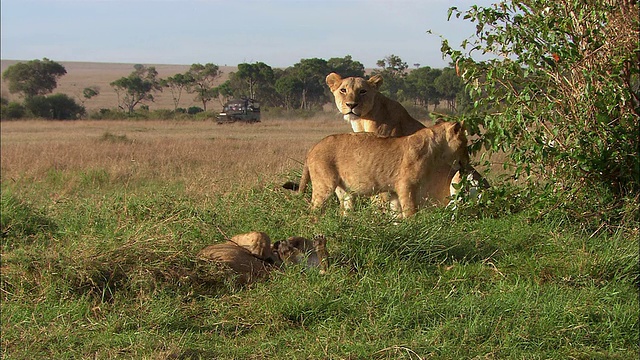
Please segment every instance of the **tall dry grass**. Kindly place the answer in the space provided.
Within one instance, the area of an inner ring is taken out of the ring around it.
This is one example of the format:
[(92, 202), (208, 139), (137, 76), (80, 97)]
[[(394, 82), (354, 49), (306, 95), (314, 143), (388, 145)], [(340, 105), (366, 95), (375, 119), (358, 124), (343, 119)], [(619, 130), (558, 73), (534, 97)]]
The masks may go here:
[(308, 147), (328, 134), (349, 131), (348, 124), (338, 120), (275, 120), (254, 124), (234, 124), (218, 125), (209, 121), (98, 121), (53, 122), (49, 121), (1, 122), (1, 174), (4, 182), (10, 179), (27, 178), (35, 182), (43, 181), (55, 171), (74, 172), (100, 171), (109, 181), (126, 183), (140, 181), (181, 182), (188, 192), (200, 193), (204, 195), (235, 190), (272, 182), (280, 183), (284, 174), (300, 168)]

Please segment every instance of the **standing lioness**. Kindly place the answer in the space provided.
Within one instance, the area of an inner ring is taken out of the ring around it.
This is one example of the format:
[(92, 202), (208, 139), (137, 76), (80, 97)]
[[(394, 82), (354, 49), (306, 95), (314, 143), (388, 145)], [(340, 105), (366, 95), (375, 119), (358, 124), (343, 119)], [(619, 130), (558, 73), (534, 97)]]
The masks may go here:
[(459, 170), (468, 167), (469, 161), (465, 131), (459, 122), (443, 122), (428, 128), (424, 128), (408, 136), (396, 138), (381, 138), (369, 133), (353, 133), (330, 135), (312, 147), (307, 155), (299, 189), (302, 193), (310, 180), (313, 184), (311, 204), (313, 208), (320, 208), (335, 190), (342, 208), (349, 205), (348, 197), (350, 193), (361, 195), (373, 195), (385, 192), (391, 192), (392, 201), (397, 200), (400, 206), (399, 213), (405, 218), (414, 214), (418, 207), (429, 201), (438, 204), (446, 204), (449, 195), (449, 185), (455, 173)]
[[(426, 127), (421, 122), (411, 116), (399, 102), (388, 98), (378, 91), (383, 82), (383, 78), (379, 75), (374, 75), (369, 80), (359, 77), (352, 77), (342, 78), (338, 73), (331, 73), (326, 78), (326, 83), (334, 96), (336, 106), (346, 121), (350, 123), (354, 132), (370, 132), (382, 137), (394, 137), (410, 135)], [(450, 189), (450, 195), (455, 195), (459, 190), (454, 186), (461, 182), (463, 177), (469, 174), (479, 187), (488, 188), (489, 184), (484, 178), (474, 167), (470, 166), (452, 178), (452, 183), (446, 184), (445, 188)]]

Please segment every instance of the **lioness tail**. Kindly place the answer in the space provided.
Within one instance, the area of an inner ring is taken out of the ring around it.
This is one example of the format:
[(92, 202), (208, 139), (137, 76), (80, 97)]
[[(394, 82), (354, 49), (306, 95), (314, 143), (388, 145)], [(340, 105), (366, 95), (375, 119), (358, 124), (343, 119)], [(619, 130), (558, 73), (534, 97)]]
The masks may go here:
[(303, 194), (310, 179), (310, 177), (309, 168), (306, 162), (305, 162), (302, 175), (301, 178), (298, 191)]

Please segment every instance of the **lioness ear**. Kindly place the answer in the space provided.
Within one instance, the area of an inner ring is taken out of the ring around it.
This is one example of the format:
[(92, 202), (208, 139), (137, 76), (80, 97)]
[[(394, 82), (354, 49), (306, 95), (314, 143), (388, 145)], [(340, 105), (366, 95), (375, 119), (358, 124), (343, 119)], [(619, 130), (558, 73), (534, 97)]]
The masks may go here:
[(463, 132), (464, 130), (462, 124), (459, 122), (454, 122), (452, 126), (448, 131), (449, 135), (449, 138), (459, 137)]
[(329, 87), (331, 91), (335, 91), (340, 85), (342, 81), (342, 77), (339, 74), (335, 73), (330, 73), (326, 78), (326, 82)]
[(381, 75), (373, 75), (368, 81), (368, 83), (372, 86), (377, 89), (382, 85), (383, 81), (383, 79)]

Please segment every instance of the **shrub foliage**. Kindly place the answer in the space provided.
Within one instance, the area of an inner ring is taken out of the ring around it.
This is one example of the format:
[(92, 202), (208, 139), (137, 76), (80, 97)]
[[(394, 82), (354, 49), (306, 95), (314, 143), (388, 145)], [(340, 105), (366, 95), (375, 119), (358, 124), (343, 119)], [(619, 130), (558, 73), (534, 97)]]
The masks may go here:
[[(573, 194), (590, 192), (594, 187), (604, 191), (615, 199), (636, 198), (640, 190), (639, 135), (639, 118), (640, 114), (638, 84), (640, 57), (638, 38), (638, 3), (628, 0), (597, 1), (549, 0), (518, 1), (506, 0), (487, 7), (474, 6), (465, 12), (451, 7), (449, 16), (463, 17), (477, 24), (475, 38), (461, 43), (461, 49), (453, 49), (445, 39), (441, 50), (455, 61), (458, 75), (464, 80), (473, 105), (465, 120), (470, 130), (480, 136), (472, 148), (477, 151), (484, 146), (490, 152), (505, 152), (510, 160), (509, 174), (515, 179), (524, 177), (544, 181), (560, 194), (571, 187)], [(473, 58), (478, 53), (482, 54), (486, 60), (478, 61)]]
[(33, 116), (40, 118), (55, 120), (75, 120), (85, 115), (86, 111), (84, 107), (76, 103), (76, 101), (67, 95), (59, 93), (57, 94), (46, 96), (35, 96), (25, 100), (25, 106)]

